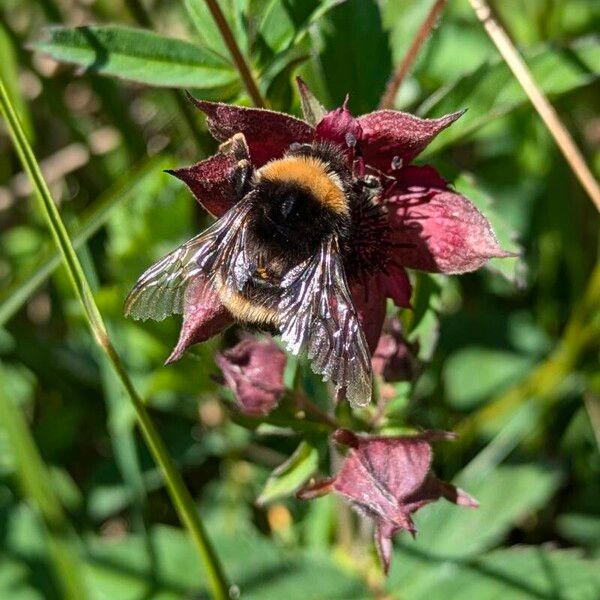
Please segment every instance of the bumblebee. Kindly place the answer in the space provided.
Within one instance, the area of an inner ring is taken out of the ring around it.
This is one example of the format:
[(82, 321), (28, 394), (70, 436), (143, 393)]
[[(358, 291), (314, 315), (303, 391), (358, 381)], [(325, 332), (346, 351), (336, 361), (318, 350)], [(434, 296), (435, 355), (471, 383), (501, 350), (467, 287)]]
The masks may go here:
[(305, 349), (314, 371), (334, 383), (353, 405), (366, 405), (371, 399), (371, 373), (370, 356), (364, 334), (351, 296), (344, 266), (350, 256), (353, 207), (362, 201), (341, 149), (329, 143), (293, 144), (283, 157), (269, 162), (257, 169), (252, 165), (244, 136), (238, 133), (219, 149), (235, 159), (236, 165), (230, 176), (237, 201), (229, 211), (204, 232), (188, 241), (147, 270), (140, 278), (126, 300), (124, 313), (138, 319), (162, 319), (170, 314), (183, 312), (185, 288), (196, 278), (203, 277), (211, 285), (234, 318), (241, 324), (280, 334), (288, 350), (295, 355)]

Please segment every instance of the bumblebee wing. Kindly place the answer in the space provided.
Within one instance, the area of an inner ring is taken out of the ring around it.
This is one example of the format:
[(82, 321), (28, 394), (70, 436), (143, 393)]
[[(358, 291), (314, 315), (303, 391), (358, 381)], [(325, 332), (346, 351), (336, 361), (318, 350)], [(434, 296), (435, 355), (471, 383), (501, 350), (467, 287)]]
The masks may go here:
[(372, 394), (370, 356), (360, 322), (349, 291), (341, 259), (337, 250), (336, 239), (329, 239), (323, 243), (319, 253), (288, 272), (282, 282), (282, 295), (279, 307), (280, 329), (282, 338), (290, 352), (297, 354), (305, 347), (315, 372), (323, 375), (324, 380), (331, 380), (338, 390), (346, 387), (346, 396), (352, 405), (363, 406), (369, 403)]
[(239, 286), (241, 281), (245, 281), (250, 275), (244, 271), (248, 264), (248, 257), (243, 247), (246, 237), (246, 226), (250, 203), (241, 201), (204, 232), (188, 241), (150, 267), (139, 279), (125, 301), (124, 315), (143, 320), (150, 319), (161, 320), (170, 315), (183, 313), (185, 289), (192, 278), (204, 273), (211, 282), (216, 270), (226, 275), (230, 270), (236, 272), (225, 279), (233, 285)]

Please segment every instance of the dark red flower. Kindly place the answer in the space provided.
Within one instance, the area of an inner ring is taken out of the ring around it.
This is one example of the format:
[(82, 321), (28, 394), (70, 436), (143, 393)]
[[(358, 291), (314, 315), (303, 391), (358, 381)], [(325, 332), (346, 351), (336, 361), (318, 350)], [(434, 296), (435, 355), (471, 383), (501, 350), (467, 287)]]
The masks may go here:
[(251, 416), (264, 416), (276, 407), (285, 390), (283, 379), (283, 374), (286, 362), (285, 353), (270, 339), (261, 340), (251, 339), (246, 339), (235, 346), (216, 355), (215, 359), (225, 379), (226, 384), (232, 389), (236, 398), (238, 409), (244, 414)]
[(419, 344), (409, 342), (403, 335), (401, 322), (396, 318), (392, 318), (384, 326), (384, 330), (379, 340), (372, 358), (372, 366), (375, 373), (383, 377), (386, 382), (411, 381), (415, 376), (418, 368), (416, 356)]
[[(209, 130), (218, 141), (225, 142), (240, 132), (245, 137), (252, 162), (258, 168), (271, 160), (280, 158), (294, 143), (309, 143), (321, 139), (337, 144), (346, 156), (357, 186), (372, 186), (379, 191), (372, 206), (353, 209), (350, 260), (346, 274), (352, 295), (371, 353), (375, 350), (384, 322), (386, 298), (391, 298), (398, 307), (410, 307), (411, 287), (405, 267), (443, 273), (461, 273), (479, 268), (490, 258), (508, 256), (500, 247), (488, 221), (469, 200), (451, 190), (444, 179), (430, 166), (415, 166), (410, 163), (434, 137), (460, 117), (461, 111), (436, 119), (423, 119), (397, 111), (377, 111), (355, 119), (346, 106), (324, 113), (322, 108), (303, 82), (298, 82), (306, 121), (285, 114), (262, 109), (242, 107), (193, 99), (195, 105), (207, 115)], [(230, 175), (235, 162), (224, 145), (218, 154), (189, 167), (171, 171), (188, 185), (200, 203), (214, 216), (221, 217), (232, 207), (234, 198)], [(197, 289), (186, 303), (181, 339), (169, 360), (177, 359), (187, 347), (216, 333), (218, 326), (227, 326), (231, 320), (226, 310), (217, 308), (218, 300), (205, 291), (199, 295)]]
[(360, 513), (373, 519), (376, 525), (375, 540), (378, 553), (385, 572), (389, 569), (392, 551), (392, 537), (400, 529), (408, 530), (414, 537), (416, 530), (411, 515), (420, 508), (443, 497), (454, 503), (472, 507), (478, 507), (478, 502), (464, 491), (438, 479), (431, 471), (432, 452), (431, 441), (455, 439), (452, 433), (436, 431), (424, 432), (418, 436), (393, 438), (358, 436), (348, 430), (340, 429), (333, 434), (334, 439), (340, 443), (351, 447), (338, 475), (305, 487), (296, 494), (302, 499), (311, 499), (334, 491), (342, 495)]

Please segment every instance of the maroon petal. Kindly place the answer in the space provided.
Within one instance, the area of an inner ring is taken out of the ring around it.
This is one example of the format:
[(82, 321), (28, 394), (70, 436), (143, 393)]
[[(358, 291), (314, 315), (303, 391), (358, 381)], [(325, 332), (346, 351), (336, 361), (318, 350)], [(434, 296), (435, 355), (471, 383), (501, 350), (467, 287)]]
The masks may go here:
[(362, 134), (362, 130), (358, 120), (353, 117), (347, 107), (347, 97), (343, 106), (327, 113), (319, 122), (316, 126), (316, 132), (318, 137), (336, 143), (345, 148), (353, 148), (360, 142)]
[(393, 318), (386, 324), (384, 333), (380, 337), (377, 347), (373, 355), (372, 362), (373, 371), (382, 376), (386, 382), (411, 381), (415, 376), (418, 366), (416, 356), (418, 345), (410, 342), (404, 337), (401, 323), (397, 318)]
[(432, 456), (430, 441), (453, 439), (453, 434), (438, 431), (424, 432), (418, 436), (389, 438), (381, 437), (359, 436), (347, 430), (337, 430), (332, 436), (336, 442), (348, 445), (350, 449), (339, 473), (335, 478), (312, 484), (299, 497), (312, 498), (334, 490), (344, 496), (358, 512), (376, 520), (375, 541), (384, 571), (388, 571), (392, 555), (392, 538), (396, 531), (404, 528), (414, 536), (416, 529), (411, 516), (419, 508), (442, 497), (459, 504), (475, 507), (478, 503), (462, 490), (440, 480), (430, 471)]
[(431, 188), (448, 189), (448, 183), (439, 173), (435, 168), (429, 165), (418, 166), (414, 165), (408, 165), (393, 174), (398, 188), (409, 189), (417, 187), (424, 188)]
[(387, 438), (383, 437), (359, 437), (358, 447), (351, 449), (334, 484), (335, 489), (352, 500), (360, 502), (367, 502), (370, 511), (393, 520), (397, 510), (397, 500), (402, 499), (416, 492), (426, 479), (430, 468), (432, 457), (431, 447), (428, 441), (420, 437)]
[(385, 296), (391, 298), (397, 307), (402, 308), (411, 308), (411, 303), (412, 287), (405, 269), (394, 263), (390, 263), (386, 266), (385, 271), (378, 275), (380, 289)]
[(185, 293), (183, 321), (178, 342), (165, 364), (169, 364), (181, 358), (183, 354), (191, 345), (202, 342), (217, 334), (228, 327), (234, 322), (230, 313), (222, 304), (216, 292), (204, 280), (200, 278), (188, 286)]
[(460, 117), (465, 111), (456, 112), (437, 119), (423, 119), (407, 113), (390, 110), (381, 110), (359, 117), (358, 121), (362, 128), (362, 138), (361, 149), (366, 163), (383, 171), (388, 172), (407, 164), (429, 144), (437, 135)]
[(220, 354), (216, 355), (215, 359), (225, 378), (227, 384), (234, 392), (239, 410), (244, 414), (254, 416), (263, 416), (269, 413), (277, 404), (284, 392), (283, 374), (286, 362), (285, 354), (272, 339), (261, 340), (247, 339)]
[(292, 142), (305, 143), (311, 142), (314, 136), (314, 130), (308, 123), (283, 113), (263, 109), (242, 107), (228, 104), (203, 101), (192, 98), (193, 103), (207, 115), (209, 129), (214, 138), (222, 142), (227, 140), (237, 133), (243, 133), (249, 146), (252, 161), (258, 168), (272, 159), (280, 158)]
[(385, 574), (388, 573), (391, 562), (393, 547), (392, 540), (393, 536), (399, 527), (388, 521), (381, 520), (377, 523), (375, 531), (375, 542), (378, 555)]
[(370, 352), (373, 353), (377, 345), (382, 329), (386, 311), (386, 297), (381, 287), (380, 280), (381, 274), (377, 274), (369, 277), (364, 281), (358, 281), (351, 286), (351, 292), (353, 300)]
[(200, 204), (210, 213), (218, 218), (227, 212), (235, 202), (235, 192), (231, 183), (230, 174), (235, 164), (235, 160), (231, 157), (224, 154), (218, 154), (188, 167), (166, 171), (184, 182), (189, 187)]
[(468, 199), (451, 191), (424, 187), (412, 186), (407, 189), (394, 192), (385, 200), (390, 222), (390, 235), (393, 248), (391, 253), (393, 261), (406, 267), (434, 272), (449, 273), (461, 273), (474, 270), (482, 266), (489, 258), (513, 256), (501, 248), (489, 222)]

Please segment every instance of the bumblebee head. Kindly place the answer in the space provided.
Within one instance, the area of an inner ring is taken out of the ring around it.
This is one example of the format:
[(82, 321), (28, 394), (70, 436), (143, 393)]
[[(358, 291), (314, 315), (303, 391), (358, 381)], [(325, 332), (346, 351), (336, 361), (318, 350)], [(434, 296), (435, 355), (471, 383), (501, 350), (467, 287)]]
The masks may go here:
[(325, 237), (332, 234), (343, 240), (347, 237), (350, 224), (351, 179), (348, 170), (332, 154), (330, 148), (319, 144), (299, 146), (290, 150), (283, 158), (269, 162), (258, 171), (255, 189), (255, 203), (257, 210), (257, 233), (266, 240), (272, 239), (279, 244), (290, 244), (310, 250), (317, 246)]

